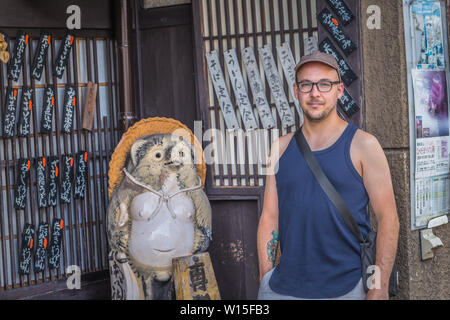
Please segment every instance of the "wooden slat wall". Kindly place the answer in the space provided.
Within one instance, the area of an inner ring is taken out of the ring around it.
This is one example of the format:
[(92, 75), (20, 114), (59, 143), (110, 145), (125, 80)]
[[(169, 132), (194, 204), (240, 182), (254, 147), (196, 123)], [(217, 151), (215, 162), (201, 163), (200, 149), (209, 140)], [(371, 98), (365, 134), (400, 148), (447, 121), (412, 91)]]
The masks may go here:
[[(313, 36), (317, 37), (316, 0), (200, 0), (200, 5), (193, 8), (200, 10), (200, 20), (202, 31), (202, 41), (203, 59), (205, 59), (205, 54), (213, 50), (218, 51), (228, 88), (241, 128), (244, 128), (236, 104), (231, 85), (225, 71), (223, 52), (235, 47), (249, 96), (253, 104), (245, 70), (241, 58), (241, 50), (249, 46), (253, 47), (255, 52), (262, 78), (265, 83), (265, 92), (272, 110), (273, 116), (277, 123), (277, 128), (271, 129), (263, 152), (267, 155), (270, 148), (270, 142), (282, 135), (292, 131), (299, 126), (300, 119), (295, 107), (277, 55), (276, 47), (289, 40), (295, 62), (304, 54), (303, 39)], [(258, 187), (263, 186), (262, 167), (254, 161), (255, 153), (251, 151), (255, 146), (255, 141), (246, 136), (242, 144), (233, 133), (226, 133), (228, 143), (231, 147), (227, 151), (223, 151), (224, 157), (228, 157), (233, 164), (223, 164), (215, 162), (211, 167), (213, 171), (213, 183), (215, 187), (224, 187), (228, 186), (241, 187)], [(296, 125), (289, 128), (282, 128), (269, 87), (264, 75), (263, 67), (259, 60), (257, 47), (261, 47), (270, 43), (284, 85), (284, 89), (294, 115)], [(204, 60), (204, 74), (200, 75), (206, 78), (208, 121), (205, 129), (217, 129), (224, 133), (226, 132), (223, 118), (206, 65)], [(212, 137), (214, 156), (219, 157), (219, 150), (223, 150), (227, 143), (216, 137)], [(257, 115), (256, 107), (253, 114)], [(263, 127), (258, 123), (260, 130)]]
[[(0, 138), (0, 291), (6, 291), (12, 289), (66, 278), (66, 268), (71, 265), (77, 265), (85, 273), (108, 269), (105, 218), (107, 203), (107, 171), (111, 153), (119, 138), (117, 118), (118, 113), (117, 66), (117, 48), (110, 31), (91, 31), (75, 32), (76, 37), (65, 73), (61, 80), (52, 75), (52, 63), (56, 57), (65, 30), (52, 30), (51, 45), (48, 52), (48, 58), (41, 81), (37, 82), (30, 75), (31, 65), (39, 38), (40, 30), (23, 30), (29, 33), (31, 41), (27, 48), (20, 79), (16, 82), (7, 79), (7, 67), (0, 63), (0, 123), (3, 123), (5, 95), (7, 86), (19, 89), (19, 97), (21, 96), (22, 86), (34, 87), (31, 132), (27, 137), (7, 139)], [(14, 210), (14, 185), (16, 181), (16, 169), (17, 161), (21, 156), (33, 159), (38, 157), (56, 155), (61, 161), (64, 154), (76, 154), (79, 150), (88, 151), (88, 163), (85, 199), (72, 199), (71, 204), (59, 204), (55, 207), (38, 208), (35, 165), (31, 166), (30, 182), (28, 187), (27, 204), (25, 210)], [(64, 220), (64, 228), (60, 268), (56, 270), (49, 270), (47, 265), (43, 272), (35, 273), (33, 267), (33, 258), (30, 275), (18, 276), (18, 258), (22, 245), (22, 231), (25, 223), (33, 223), (36, 231), (40, 222), (48, 222), (51, 226), (52, 218), (60, 218)], [(55, 111), (53, 121), (53, 132), (49, 135), (39, 133), (42, 104), (43, 88), (48, 84), (53, 84), (58, 88), (55, 94)], [(65, 83), (75, 86), (77, 96), (73, 130), (69, 135), (60, 131)], [(84, 107), (86, 85), (89, 80), (99, 84), (94, 121), (94, 129), (90, 132), (81, 129), (82, 111)], [(17, 29), (5, 29), (10, 39), (9, 48), (12, 53)]]

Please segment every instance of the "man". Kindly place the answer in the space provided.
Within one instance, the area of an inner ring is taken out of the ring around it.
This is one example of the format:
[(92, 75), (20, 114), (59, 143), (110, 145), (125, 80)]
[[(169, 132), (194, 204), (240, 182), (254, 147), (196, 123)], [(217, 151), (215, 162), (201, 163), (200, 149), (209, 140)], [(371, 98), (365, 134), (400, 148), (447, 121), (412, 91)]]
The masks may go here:
[[(259, 299), (388, 299), (388, 284), (396, 254), (399, 225), (389, 167), (383, 151), (376, 138), (341, 119), (337, 114), (337, 102), (344, 90), (336, 60), (330, 55), (318, 52), (302, 57), (295, 69), (296, 75), (294, 91), (303, 111), (304, 121), (301, 129), (314, 155), (328, 178), (348, 206), (364, 237), (370, 230), (370, 223), (367, 211), (369, 200), (375, 214), (378, 227), (376, 263), (381, 277), (380, 286), (373, 286), (366, 295), (362, 285), (360, 250), (358, 241), (345, 224), (339, 213), (312, 174), (297, 146), (293, 132), (281, 137), (273, 144), (269, 161), (275, 170), (267, 176), (263, 208), (258, 228), (258, 250), (260, 281)], [(280, 262), (274, 269), (276, 244), (279, 240), (281, 251)]]

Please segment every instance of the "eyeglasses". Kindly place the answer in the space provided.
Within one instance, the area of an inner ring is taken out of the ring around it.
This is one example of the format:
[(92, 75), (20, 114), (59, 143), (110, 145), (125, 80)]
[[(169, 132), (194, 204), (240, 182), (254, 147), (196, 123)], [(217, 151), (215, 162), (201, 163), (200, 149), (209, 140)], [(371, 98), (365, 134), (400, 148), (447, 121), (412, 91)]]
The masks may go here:
[(300, 92), (305, 93), (310, 93), (312, 90), (315, 84), (320, 93), (321, 92), (330, 92), (332, 89), (333, 85), (341, 83), (338, 81), (331, 82), (333, 81), (320, 80), (322, 81), (316, 82), (305, 81), (303, 82), (297, 83), (298, 89), (299, 87)]

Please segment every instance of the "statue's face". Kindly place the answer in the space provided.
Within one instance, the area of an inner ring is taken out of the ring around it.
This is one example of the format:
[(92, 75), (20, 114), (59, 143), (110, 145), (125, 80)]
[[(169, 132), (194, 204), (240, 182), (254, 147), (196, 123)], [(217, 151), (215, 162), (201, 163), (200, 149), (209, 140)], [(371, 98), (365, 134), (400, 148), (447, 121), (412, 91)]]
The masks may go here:
[(160, 170), (164, 169), (168, 172), (175, 172), (185, 165), (192, 165), (193, 161), (193, 150), (190, 144), (178, 137), (167, 134), (157, 134), (138, 139), (131, 148), (131, 158), (136, 168), (139, 167), (150, 166)]
[(133, 145), (131, 149), (131, 158), (136, 171), (143, 175), (158, 176), (165, 175), (178, 172), (182, 169), (187, 166), (191, 167), (193, 163), (193, 150), (190, 144), (179, 137), (167, 134), (157, 134), (138, 139)]

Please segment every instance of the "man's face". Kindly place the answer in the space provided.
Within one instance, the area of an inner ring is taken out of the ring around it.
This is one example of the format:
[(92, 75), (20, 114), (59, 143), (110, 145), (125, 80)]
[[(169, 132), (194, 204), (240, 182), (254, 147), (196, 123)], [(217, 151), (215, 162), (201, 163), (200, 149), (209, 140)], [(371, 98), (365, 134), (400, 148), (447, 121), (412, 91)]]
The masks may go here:
[[(337, 100), (342, 96), (344, 88), (343, 82), (338, 84), (334, 84), (329, 92), (319, 92), (317, 85), (313, 85), (312, 90), (308, 93), (301, 92), (296, 84), (294, 84), (294, 92), (302, 108), (304, 115), (309, 121), (318, 122), (328, 117), (337, 108)], [(313, 82), (326, 81), (333, 82), (340, 81), (336, 70), (324, 64), (316, 62), (311, 62), (302, 66), (297, 74), (297, 83), (306, 82)]]

